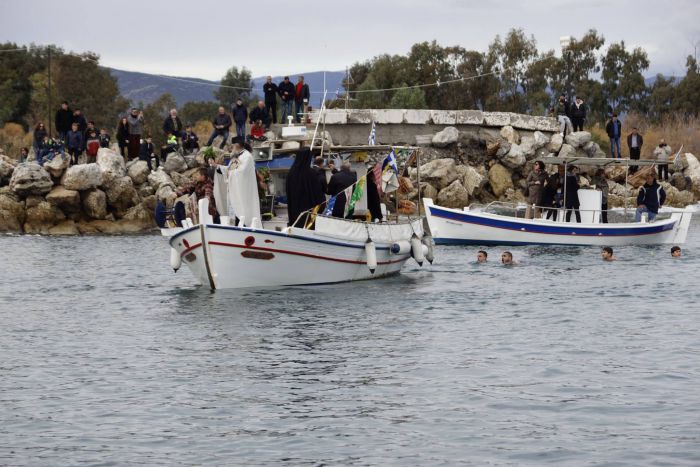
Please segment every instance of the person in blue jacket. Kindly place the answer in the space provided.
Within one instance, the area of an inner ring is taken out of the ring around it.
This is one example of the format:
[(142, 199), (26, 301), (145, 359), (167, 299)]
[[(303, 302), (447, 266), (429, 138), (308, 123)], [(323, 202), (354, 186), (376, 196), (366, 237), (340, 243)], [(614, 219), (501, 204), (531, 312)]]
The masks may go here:
[(635, 222), (640, 222), (643, 213), (647, 213), (649, 222), (650, 221), (654, 220), (658, 213), (659, 209), (665, 202), (666, 198), (666, 194), (663, 188), (656, 182), (655, 172), (651, 171), (646, 176), (646, 183), (640, 188), (637, 199), (637, 208), (635, 218)]

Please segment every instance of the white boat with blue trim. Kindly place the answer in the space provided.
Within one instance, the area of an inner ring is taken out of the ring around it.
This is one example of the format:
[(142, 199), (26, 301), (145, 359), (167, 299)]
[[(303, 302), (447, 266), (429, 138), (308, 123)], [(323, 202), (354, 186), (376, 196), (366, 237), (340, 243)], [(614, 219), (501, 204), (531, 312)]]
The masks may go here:
[[(671, 214), (666, 218), (658, 218), (653, 221), (601, 223), (601, 191), (580, 189), (578, 193), (581, 204), (580, 211), (582, 223), (566, 222), (563, 208), (559, 209), (554, 219), (537, 218), (529, 219), (517, 216), (517, 206), (509, 206), (510, 215), (504, 214), (503, 203), (493, 203), (485, 207), (467, 207), (455, 209), (438, 206), (429, 197), (422, 200), (430, 232), (436, 245), (578, 245), (609, 246), (659, 244), (685, 244), (693, 210), (674, 208), (664, 208), (664, 213)], [(630, 161), (618, 159), (606, 159), (570, 158), (547, 158), (546, 164), (558, 163), (596, 166), (615, 165), (651, 165), (651, 161)]]

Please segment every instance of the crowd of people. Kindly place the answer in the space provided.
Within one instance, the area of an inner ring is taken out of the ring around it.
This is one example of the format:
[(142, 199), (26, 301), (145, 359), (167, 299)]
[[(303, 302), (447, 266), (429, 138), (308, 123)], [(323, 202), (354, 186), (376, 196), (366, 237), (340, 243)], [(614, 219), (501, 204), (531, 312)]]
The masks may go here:
[[(235, 135), (249, 141), (264, 141), (271, 124), (278, 122), (278, 98), (282, 104), (280, 122), (285, 123), (289, 117), (300, 124), (309, 110), (310, 89), (303, 76), (299, 76), (295, 85), (288, 76), (276, 85), (269, 76), (263, 87), (264, 100), (257, 101), (250, 111), (239, 97), (228, 112), (222, 105), (212, 120), (214, 129), (207, 143), (209, 147), (216, 137), (221, 137), (220, 149), (230, 142), (231, 127), (235, 125)], [(106, 128), (96, 128), (94, 122), (86, 119), (80, 108), (71, 108), (65, 100), (56, 112), (54, 119), (55, 134), (51, 135), (42, 121), (34, 127), (32, 143), (37, 162), (41, 165), (59, 155), (70, 160), (70, 164), (95, 161), (99, 148), (109, 147), (111, 142), (110, 131)], [(119, 119), (114, 133), (120, 153), (126, 160), (137, 158), (147, 161), (152, 169), (152, 161), (156, 167), (166, 159), (168, 154), (181, 148), (185, 154), (196, 152), (201, 145), (191, 123), (183, 124), (176, 109), (171, 109), (162, 126), (166, 143), (158, 150), (152, 145), (152, 135), (145, 132), (144, 112), (139, 109), (133, 108)], [(28, 148), (22, 148), (20, 159), (25, 162), (29, 154)], [(250, 129), (246, 135), (246, 126)]]
[[(582, 131), (587, 118), (588, 110), (582, 98), (577, 95), (574, 99), (574, 103), (570, 104), (565, 94), (562, 93), (550, 110), (550, 114), (558, 120), (561, 136), (565, 136), (571, 132)], [(613, 109), (608, 107), (608, 118), (605, 126), (605, 130), (610, 142), (611, 158), (622, 158), (622, 147), (621, 142), (623, 134), (622, 129), (622, 123)], [(658, 178), (662, 180), (668, 180), (668, 165), (672, 150), (662, 138), (652, 153), (657, 162)], [(633, 127), (626, 137), (629, 158), (633, 160), (640, 160), (644, 140), (637, 127)], [(631, 165), (629, 173), (633, 174), (638, 170), (637, 166)]]
[[(533, 169), (526, 179), (527, 186), (526, 190), (527, 204), (525, 216), (529, 219), (540, 217), (543, 209), (546, 218), (555, 220), (559, 209), (565, 209), (565, 221), (569, 223), (573, 212), (577, 223), (581, 223), (580, 204), (578, 193), (580, 186), (580, 177), (578, 169), (575, 165), (559, 165), (556, 174), (547, 174), (543, 161), (536, 161)], [(666, 199), (666, 192), (656, 179), (656, 174), (652, 171), (647, 174), (644, 185), (640, 187), (637, 198), (637, 207), (635, 217), (635, 222), (641, 222), (643, 218), (650, 221), (654, 220)], [(601, 223), (608, 223), (608, 195), (609, 185), (603, 168), (598, 168), (591, 180), (591, 185), (597, 190), (601, 192)]]

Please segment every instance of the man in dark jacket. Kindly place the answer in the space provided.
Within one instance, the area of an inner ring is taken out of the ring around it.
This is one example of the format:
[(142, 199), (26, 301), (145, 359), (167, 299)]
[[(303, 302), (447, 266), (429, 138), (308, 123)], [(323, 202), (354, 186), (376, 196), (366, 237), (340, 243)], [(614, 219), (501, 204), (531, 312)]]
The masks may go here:
[(650, 221), (654, 220), (660, 208), (664, 203), (666, 199), (666, 194), (663, 188), (657, 183), (654, 171), (650, 171), (646, 177), (646, 183), (640, 188), (637, 200), (637, 208), (635, 218), (635, 222), (641, 222), (642, 214), (647, 213), (649, 222)]
[(183, 126), (181, 121), (177, 114), (177, 110), (172, 108), (169, 115), (164, 121), (162, 129), (166, 136), (171, 135), (175, 136), (179, 141), (182, 137)]
[(612, 158), (616, 158), (616, 149), (617, 151), (617, 158), (621, 158), (620, 138), (621, 134), (621, 123), (618, 119), (616, 113), (613, 113), (611, 120), (607, 123), (606, 127), (606, 131), (610, 139), (611, 153)]
[(56, 131), (59, 135), (59, 139), (65, 142), (68, 133), (71, 129), (71, 125), (73, 120), (73, 113), (70, 109), (67, 100), (61, 103), (61, 108), (56, 112), (55, 119), (55, 125)]
[(314, 163), (312, 167), (316, 174), (321, 184), (324, 194), (328, 194), (328, 183), (326, 177), (326, 171), (324, 167), (324, 160), (321, 156), (315, 157)]
[(292, 104), (295, 99), (295, 87), (290, 81), (288, 76), (285, 76), (283, 81), (278, 86), (278, 91), (282, 101), (282, 112), (281, 123), (285, 124), (288, 116), (292, 116)]
[(257, 106), (250, 111), (249, 118), (249, 123), (254, 124), (257, 120), (261, 120), (266, 129), (268, 129), (270, 125), (270, 117), (264, 102), (261, 100), (259, 100)]
[(220, 145), (220, 149), (223, 149), (228, 140), (230, 128), (232, 124), (230, 116), (225, 112), (225, 108), (221, 105), (218, 110), (218, 113), (213, 120), (214, 129), (207, 143), (207, 146), (211, 146), (212, 142), (218, 135), (223, 137), (222, 141)]
[(344, 217), (345, 207), (347, 200), (343, 191), (352, 185), (357, 181), (357, 176), (356, 172), (352, 171), (350, 163), (346, 161), (342, 163), (340, 170), (332, 176), (328, 184), (328, 193), (332, 196), (337, 196), (333, 205), (332, 216), (342, 218)]
[[(277, 123), (277, 102), (278, 88), (276, 84), (272, 82), (272, 77), (268, 75), (266, 82), (263, 86), (264, 97), (265, 99), (265, 108), (268, 113), (271, 117), (273, 123)], [(265, 125), (269, 127), (269, 124)]]
[[(639, 160), (643, 143), (643, 139), (641, 134), (639, 134), (637, 129), (635, 126), (627, 137), (627, 144), (629, 149), (630, 159), (635, 160)], [(635, 174), (639, 167), (635, 165), (631, 165), (629, 170), (630, 174)]]
[(298, 81), (295, 87), (295, 108), (296, 122), (300, 123), (303, 117), (309, 102), (310, 94), (309, 86), (304, 82), (304, 76), (299, 76)]
[(572, 210), (575, 214), (576, 220), (577, 223), (581, 223), (581, 218), (579, 209), (580, 205), (580, 201), (578, 195), (579, 185), (578, 172), (578, 168), (574, 166), (570, 166), (569, 172), (566, 173), (565, 194), (565, 198), (564, 202), (566, 211), (566, 216), (565, 218), (566, 222), (570, 222)]
[(235, 123), (236, 127), (236, 133), (238, 137), (245, 138), (245, 128), (248, 117), (248, 111), (246, 107), (243, 103), (242, 99), (238, 98), (234, 106), (232, 106), (232, 111), (233, 119)]
[(584, 103), (582, 99), (576, 96), (574, 104), (570, 108), (571, 119), (574, 132), (579, 131), (583, 131), (583, 125), (585, 121), (586, 117), (586, 108)]

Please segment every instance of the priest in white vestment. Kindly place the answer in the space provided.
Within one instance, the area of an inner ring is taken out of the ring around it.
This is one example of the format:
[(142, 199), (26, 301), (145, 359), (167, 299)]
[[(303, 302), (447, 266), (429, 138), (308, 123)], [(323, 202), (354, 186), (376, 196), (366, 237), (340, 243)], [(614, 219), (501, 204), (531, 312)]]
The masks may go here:
[(233, 139), (234, 146), (233, 147), (234, 157), (231, 161), (228, 168), (228, 196), (229, 214), (232, 218), (234, 216), (243, 221), (241, 225), (249, 227), (253, 225), (254, 218), (261, 223), (260, 204), (258, 190), (258, 186), (254, 159), (251, 153), (245, 149), (242, 138), (237, 137)]

